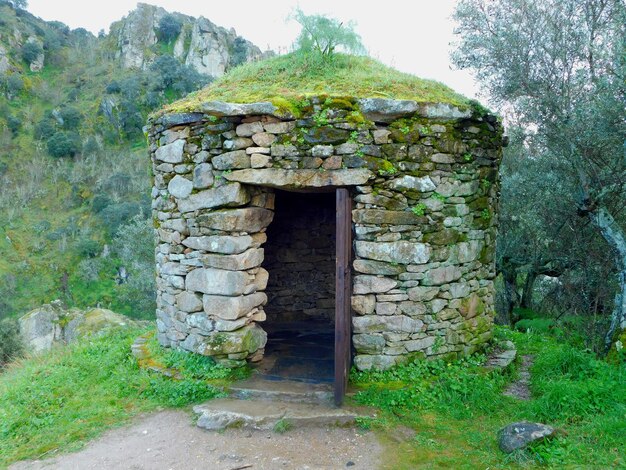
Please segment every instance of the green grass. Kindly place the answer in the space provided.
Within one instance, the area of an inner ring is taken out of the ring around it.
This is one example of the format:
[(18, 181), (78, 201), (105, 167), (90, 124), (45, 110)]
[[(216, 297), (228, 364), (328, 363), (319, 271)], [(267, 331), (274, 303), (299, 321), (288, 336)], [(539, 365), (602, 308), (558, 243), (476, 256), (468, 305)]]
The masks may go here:
[[(376, 420), (366, 420), (361, 424), (378, 432), (385, 448), (384, 468), (394, 469), (435, 468), (515, 468), (541, 465), (553, 468), (618, 468), (626, 466), (626, 444), (623, 438), (626, 433), (626, 367), (608, 364), (586, 351), (537, 332), (522, 333), (501, 329), (498, 334), (501, 339), (509, 339), (517, 343), (519, 355), (534, 354), (536, 358), (532, 371), (531, 389), (533, 396), (530, 401), (521, 401), (501, 395), (502, 388), (512, 379), (512, 375), (484, 371), (479, 365), (482, 358), (478, 356), (457, 362), (416, 362), (384, 372), (353, 373), (352, 378), (359, 390), (355, 397), (355, 402), (377, 407), (379, 411)], [(498, 429), (516, 420), (540, 421), (554, 426), (559, 430), (556, 438), (506, 456), (497, 448), (496, 437)]]
[(218, 376), (225, 383), (232, 375), (208, 360), (181, 357), (181, 353), (163, 353), (162, 357), (178, 366), (183, 378), (177, 381), (139, 368), (130, 353), (130, 346), (134, 339), (145, 330), (131, 329), (115, 331), (103, 336), (84, 341), (72, 346), (57, 349), (48, 354), (19, 361), (0, 374), (0, 468), (22, 459), (44, 457), (77, 449), (86, 441), (99, 435), (108, 428), (124, 424), (139, 413), (166, 407), (179, 407), (221, 395), (221, 389), (207, 383)]
[(415, 100), (419, 102), (442, 102), (464, 107), (470, 106), (469, 100), (441, 83), (400, 72), (368, 57), (339, 54), (334, 55), (332, 59), (299, 53), (291, 53), (262, 61), (242, 65), (232, 70), (202, 90), (192, 93), (185, 98), (165, 107), (163, 112), (186, 112), (196, 110), (204, 102), (214, 100), (245, 103), (265, 101), (270, 101), (281, 109), (296, 110), (303, 99), (311, 96), (354, 97), (366, 98), (371, 97)]

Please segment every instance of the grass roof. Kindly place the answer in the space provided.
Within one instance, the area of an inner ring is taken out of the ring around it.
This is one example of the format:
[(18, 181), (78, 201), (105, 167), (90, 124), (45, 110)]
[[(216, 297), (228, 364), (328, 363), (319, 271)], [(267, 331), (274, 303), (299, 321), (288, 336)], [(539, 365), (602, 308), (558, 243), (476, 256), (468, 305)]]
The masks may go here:
[(262, 61), (247, 63), (232, 70), (203, 89), (192, 93), (186, 97), (165, 107), (163, 112), (189, 112), (198, 110), (201, 103), (209, 101), (222, 101), (240, 103), (247, 103), (269, 101), (278, 107), (292, 112), (298, 108), (298, 102), (307, 97), (314, 96), (404, 99), (420, 102), (446, 103), (465, 108), (470, 106), (470, 100), (438, 82), (419, 78), (396, 70), (368, 57), (336, 54), (331, 59), (319, 56), (299, 53), (291, 53)]

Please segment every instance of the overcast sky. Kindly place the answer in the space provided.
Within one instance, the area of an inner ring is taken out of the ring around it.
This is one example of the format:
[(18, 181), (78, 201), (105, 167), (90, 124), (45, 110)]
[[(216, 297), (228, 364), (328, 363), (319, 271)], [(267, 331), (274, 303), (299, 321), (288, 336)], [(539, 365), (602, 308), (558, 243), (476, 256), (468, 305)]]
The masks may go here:
[[(454, 40), (451, 16), (457, 0), (386, 0), (382, 1), (360, 0), (238, 0), (234, 1), (194, 0), (155, 0), (143, 2), (161, 6), (169, 11), (177, 11), (194, 17), (203, 16), (220, 26), (235, 29), (238, 34), (253, 42), (263, 50), (267, 48), (277, 51), (287, 51), (299, 32), (298, 23), (285, 21), (298, 5), (307, 14), (317, 13), (326, 14), (344, 21), (356, 21), (356, 28), (371, 56), (402, 71), (411, 73), (421, 77), (435, 79), (470, 97), (476, 97), (477, 88), (468, 72), (454, 70), (449, 60), (450, 44)], [(107, 32), (110, 24), (128, 14), (137, 5), (135, 0), (100, 0), (92, 1), (60, 0), (28, 0), (28, 11), (46, 20), (59, 20), (73, 28), (82, 27), (96, 33), (103, 28)]]

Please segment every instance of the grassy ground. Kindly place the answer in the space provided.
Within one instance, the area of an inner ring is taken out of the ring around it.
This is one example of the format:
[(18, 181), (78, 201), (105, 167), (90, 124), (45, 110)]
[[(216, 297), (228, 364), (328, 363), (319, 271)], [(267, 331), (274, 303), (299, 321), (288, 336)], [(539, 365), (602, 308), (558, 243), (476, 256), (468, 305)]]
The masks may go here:
[(299, 101), (309, 96), (325, 95), (339, 97), (346, 97), (410, 99), (420, 102), (443, 102), (465, 107), (469, 106), (469, 100), (441, 83), (435, 81), (422, 79), (396, 70), (368, 57), (336, 54), (330, 59), (312, 54), (291, 53), (266, 60), (242, 65), (234, 69), (204, 89), (166, 107), (165, 112), (193, 111), (203, 102), (214, 100), (246, 103), (264, 101), (271, 101), (280, 108), (285, 107), (293, 112)]
[[(418, 363), (401, 367), (389, 372), (353, 374), (353, 381), (362, 389), (355, 397), (357, 402), (376, 406), (381, 410), (378, 418), (361, 424), (378, 431), (388, 451), (384, 460), (388, 469), (440, 468), (512, 468), (536, 466), (555, 468), (626, 468), (626, 366), (614, 366), (598, 360), (592, 355), (544, 335), (501, 330), (498, 336), (515, 341), (520, 355), (534, 354), (536, 358), (532, 371), (531, 389), (534, 397), (525, 402), (501, 395), (502, 389), (514, 376), (486, 372), (478, 365), (483, 358), (477, 357), (454, 363)], [(505, 455), (497, 447), (496, 436), (498, 429), (516, 420), (540, 421), (558, 428), (557, 438), (533, 446), (525, 451)]]
[(57, 349), (48, 354), (19, 361), (0, 374), (0, 469), (21, 459), (48, 457), (60, 451), (66, 452), (77, 449), (87, 441), (103, 433), (106, 429), (124, 424), (137, 414), (165, 407), (180, 407), (221, 395), (221, 389), (208, 384), (212, 379), (224, 384), (233, 378), (229, 370), (214, 365), (210, 359), (172, 353), (161, 354), (158, 360), (182, 372), (183, 378), (177, 381), (138, 368), (136, 360), (130, 355), (130, 345), (143, 330), (131, 329), (115, 332), (68, 347)]

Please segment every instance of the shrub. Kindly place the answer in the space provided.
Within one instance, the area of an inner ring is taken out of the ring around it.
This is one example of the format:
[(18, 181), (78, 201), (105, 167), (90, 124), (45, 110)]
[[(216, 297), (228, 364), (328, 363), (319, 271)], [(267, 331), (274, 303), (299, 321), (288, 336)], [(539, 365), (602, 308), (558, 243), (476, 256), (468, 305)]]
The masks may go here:
[(35, 125), (34, 132), (34, 137), (39, 140), (44, 140), (49, 139), (53, 135), (54, 135), (56, 131), (56, 127), (49, 117), (45, 117)]
[(23, 348), (20, 335), (18, 322), (14, 319), (5, 319), (0, 321), (0, 369), (7, 363), (21, 355)]
[(69, 130), (73, 130), (78, 128), (82, 120), (82, 115), (79, 110), (73, 107), (68, 106), (61, 109), (59, 113), (63, 121), (63, 128)]
[(7, 119), (7, 126), (14, 136), (18, 133), (22, 126), (22, 120), (18, 117), (10, 115)]
[(21, 49), (21, 55), (25, 62), (29, 64), (36, 60), (39, 56), (39, 55), (43, 53), (43, 48), (39, 43), (35, 42), (26, 42)]
[(60, 131), (51, 136), (48, 140), (47, 145), (48, 153), (55, 158), (72, 157), (80, 150), (80, 138), (77, 133)]
[(159, 40), (169, 43), (179, 35), (182, 28), (182, 22), (176, 15), (170, 14), (166, 14), (160, 19), (157, 32), (157, 36)]

